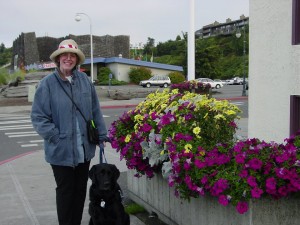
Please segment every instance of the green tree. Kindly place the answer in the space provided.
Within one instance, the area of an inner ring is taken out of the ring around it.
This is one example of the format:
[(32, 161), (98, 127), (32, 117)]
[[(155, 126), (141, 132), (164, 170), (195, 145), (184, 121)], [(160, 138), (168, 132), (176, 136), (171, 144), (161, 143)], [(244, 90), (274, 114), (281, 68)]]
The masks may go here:
[(150, 69), (143, 67), (132, 67), (129, 72), (128, 74), (131, 82), (135, 84), (140, 84), (138, 83), (142, 80), (146, 80), (150, 78), (151, 78), (152, 72)]

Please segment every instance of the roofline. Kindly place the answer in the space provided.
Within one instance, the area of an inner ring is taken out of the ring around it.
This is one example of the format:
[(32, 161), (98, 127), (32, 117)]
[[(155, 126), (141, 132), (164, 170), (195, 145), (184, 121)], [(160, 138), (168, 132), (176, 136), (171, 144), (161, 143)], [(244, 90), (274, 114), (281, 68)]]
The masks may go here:
[[(183, 71), (183, 67), (181, 66), (172, 65), (157, 63), (145, 61), (131, 59), (116, 57), (105, 58), (101, 57), (97, 57), (93, 59), (93, 63), (106, 63), (104, 64), (116, 63), (132, 65), (137, 66), (142, 66), (151, 68), (155, 68), (168, 70), (175, 71)], [(90, 64), (91, 63), (91, 59), (89, 58), (90, 59), (86, 59), (82, 65)]]

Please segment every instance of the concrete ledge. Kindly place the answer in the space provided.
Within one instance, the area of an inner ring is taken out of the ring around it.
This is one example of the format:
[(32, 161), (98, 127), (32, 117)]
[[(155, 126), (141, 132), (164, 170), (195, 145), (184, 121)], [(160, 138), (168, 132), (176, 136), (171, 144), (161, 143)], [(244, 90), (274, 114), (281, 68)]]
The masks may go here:
[(235, 207), (231, 205), (227, 206), (223, 206), (219, 204), (217, 199), (209, 196), (197, 198), (192, 198), (190, 202), (175, 197), (173, 189), (168, 186), (167, 181), (162, 178), (162, 176), (156, 174), (151, 180), (144, 177), (138, 178), (134, 177), (134, 171), (130, 170), (127, 173), (129, 198), (146, 208), (149, 212), (153, 211), (158, 215), (161, 220), (170, 225), (233, 225), (284, 225), (282, 224), (296, 225), (300, 224), (299, 209), (300, 211), (300, 203), (299, 198), (294, 198), (290, 197), (278, 200), (267, 198), (259, 200), (254, 200), (249, 203), (249, 209), (247, 213), (241, 215), (236, 211)]

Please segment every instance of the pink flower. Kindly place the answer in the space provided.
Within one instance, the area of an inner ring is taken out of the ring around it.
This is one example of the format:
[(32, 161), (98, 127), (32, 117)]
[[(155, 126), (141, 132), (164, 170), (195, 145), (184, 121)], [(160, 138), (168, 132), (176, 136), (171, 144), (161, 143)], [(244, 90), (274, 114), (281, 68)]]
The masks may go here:
[(271, 177), (267, 179), (266, 182), (266, 188), (272, 190), (276, 190), (276, 181), (274, 177)]
[(144, 124), (143, 125), (141, 129), (142, 132), (149, 132), (152, 128), (152, 126), (146, 123)]
[(200, 169), (204, 168), (205, 166), (206, 168), (206, 163), (198, 159), (195, 159), (195, 163), (194, 161), (196, 167)]
[(263, 163), (262, 162), (262, 161), (256, 158), (249, 160), (248, 165), (250, 166), (248, 167), (254, 170), (258, 170), (261, 169)]
[(237, 211), (241, 214), (243, 214), (248, 211), (248, 204), (245, 202), (238, 202), (237, 206), (236, 207)]
[(260, 198), (263, 193), (263, 192), (260, 188), (256, 187), (255, 187), (251, 190), (251, 194), (253, 198)]
[(247, 183), (252, 187), (257, 187), (257, 185), (256, 178), (252, 176), (249, 176), (247, 179)]
[(214, 196), (217, 196), (228, 188), (228, 181), (226, 179), (220, 178), (213, 186), (211, 190), (211, 194)]
[(246, 170), (242, 170), (239, 174), (240, 177), (242, 178), (246, 178), (248, 175), (248, 171)]
[(240, 164), (244, 164), (245, 162), (245, 157), (246, 159), (245, 153), (239, 153), (241, 154), (237, 154), (235, 157), (236, 162)]
[(228, 198), (224, 195), (220, 195), (218, 199), (219, 203), (222, 205), (226, 206), (230, 203), (229, 202)]

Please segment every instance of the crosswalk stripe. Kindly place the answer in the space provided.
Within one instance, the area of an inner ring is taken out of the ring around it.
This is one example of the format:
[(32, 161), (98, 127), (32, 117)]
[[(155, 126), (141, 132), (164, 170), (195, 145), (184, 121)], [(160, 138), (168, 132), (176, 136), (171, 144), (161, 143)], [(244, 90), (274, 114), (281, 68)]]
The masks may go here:
[(1, 121), (0, 124), (10, 124), (25, 123), (31, 123), (31, 120), (17, 120), (15, 121)]

